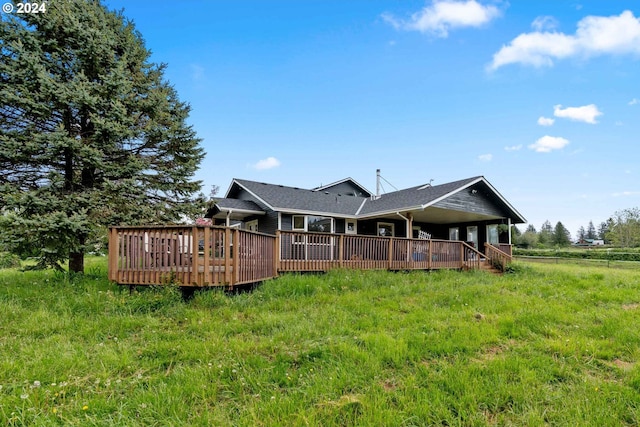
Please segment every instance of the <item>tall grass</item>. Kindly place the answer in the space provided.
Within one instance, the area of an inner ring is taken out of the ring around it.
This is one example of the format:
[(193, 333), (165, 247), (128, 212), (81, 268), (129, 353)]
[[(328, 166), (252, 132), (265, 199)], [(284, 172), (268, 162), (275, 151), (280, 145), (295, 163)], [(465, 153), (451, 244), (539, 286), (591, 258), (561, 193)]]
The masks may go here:
[(325, 275), (290, 275), (265, 283), (253, 291), (229, 295), (219, 291), (199, 292), (188, 303), (171, 287), (134, 291), (114, 286), (106, 280), (104, 259), (94, 259), (86, 277), (71, 277), (50, 272), (0, 271), (0, 330), (0, 424), (5, 425), (237, 425), (241, 426), (306, 425), (372, 425), (379, 426), (442, 425), (479, 426), (502, 425), (640, 425), (640, 330), (640, 275), (635, 272), (553, 265), (516, 264), (515, 273), (499, 276), (478, 272), (389, 273), (385, 272), (335, 271)]

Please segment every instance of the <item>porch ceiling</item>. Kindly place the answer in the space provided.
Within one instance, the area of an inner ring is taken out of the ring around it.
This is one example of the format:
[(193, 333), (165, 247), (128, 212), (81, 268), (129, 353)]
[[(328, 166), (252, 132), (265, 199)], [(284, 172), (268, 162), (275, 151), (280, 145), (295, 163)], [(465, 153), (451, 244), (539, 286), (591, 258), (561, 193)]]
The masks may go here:
[[(501, 217), (471, 212), (461, 211), (432, 207), (428, 207), (423, 210), (416, 210), (410, 211), (413, 217), (413, 222), (420, 222), (436, 224), (447, 224), (460, 223), (501, 219)], [(390, 219), (398, 219), (399, 215), (387, 215), (386, 217)], [(405, 215), (406, 211), (400, 213)]]

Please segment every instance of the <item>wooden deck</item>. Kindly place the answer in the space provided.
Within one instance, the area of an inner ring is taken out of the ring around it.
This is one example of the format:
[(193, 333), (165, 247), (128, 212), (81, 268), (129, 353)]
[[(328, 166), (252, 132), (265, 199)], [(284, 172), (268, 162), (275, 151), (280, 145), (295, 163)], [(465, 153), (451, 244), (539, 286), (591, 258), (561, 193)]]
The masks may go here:
[(148, 226), (144, 227), (110, 227), (109, 232), (109, 279), (124, 285), (154, 285), (176, 283), (182, 286), (201, 287), (222, 286), (231, 288), (237, 285), (257, 282), (276, 277), (282, 272), (322, 272), (337, 268), (401, 270), (479, 269), (485, 264), (504, 267), (511, 258), (511, 246), (505, 245), (488, 247), (484, 255), (462, 241), (430, 240), (318, 233), (278, 232), (275, 236), (231, 228), (210, 226)]

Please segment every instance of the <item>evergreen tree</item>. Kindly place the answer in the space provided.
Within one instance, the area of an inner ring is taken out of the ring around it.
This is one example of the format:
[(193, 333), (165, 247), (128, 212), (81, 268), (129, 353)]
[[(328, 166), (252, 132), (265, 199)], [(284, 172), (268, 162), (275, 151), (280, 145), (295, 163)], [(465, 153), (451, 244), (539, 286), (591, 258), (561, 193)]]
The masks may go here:
[(597, 237), (597, 235), (595, 227), (592, 221), (589, 221), (588, 227), (586, 231), (586, 238), (591, 239), (596, 239)]
[(553, 244), (554, 238), (554, 232), (550, 222), (547, 220), (542, 224), (540, 232), (538, 234), (538, 240), (540, 244), (545, 245), (549, 245)]
[(570, 233), (562, 223), (558, 222), (554, 228), (553, 237), (553, 243), (559, 246), (567, 246), (571, 244), (571, 237)]
[(598, 235), (597, 233), (598, 238), (603, 240), (606, 243), (608, 243), (609, 239), (608, 235), (613, 224), (613, 220), (614, 219), (610, 218), (608, 220), (601, 223), (598, 228)]
[(529, 224), (527, 227), (525, 232), (529, 232), (532, 233), (537, 234), (537, 231), (534, 225), (533, 224)]
[(84, 254), (92, 241), (104, 231), (107, 225), (175, 222), (183, 215), (195, 216), (205, 200), (198, 193), (202, 184), (192, 179), (204, 154), (194, 131), (186, 122), (190, 108), (178, 99), (176, 92), (163, 78), (164, 66), (151, 63), (141, 36), (121, 13), (108, 11), (99, 0), (49, 0), (45, 14), (1, 14), (0, 26), (0, 205), (5, 210), (0, 219), (0, 239), (13, 252), (40, 256), (40, 265), (58, 266), (68, 258), (70, 271), (83, 272)]
[(587, 238), (587, 233), (582, 225), (580, 228), (578, 229), (577, 236), (578, 240), (582, 241), (583, 240), (586, 238)]

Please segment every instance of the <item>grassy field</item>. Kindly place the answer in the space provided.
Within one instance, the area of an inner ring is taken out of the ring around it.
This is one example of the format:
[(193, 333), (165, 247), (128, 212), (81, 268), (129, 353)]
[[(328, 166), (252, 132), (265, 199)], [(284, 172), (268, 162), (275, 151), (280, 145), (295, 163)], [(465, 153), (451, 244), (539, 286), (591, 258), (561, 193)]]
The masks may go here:
[(639, 272), (560, 265), (516, 264), (515, 272), (501, 277), (482, 272), (405, 273), (338, 271), (322, 276), (287, 276), (267, 282), (252, 292), (229, 295), (217, 291), (198, 293), (186, 303), (176, 289), (149, 289), (131, 293), (106, 281), (105, 259), (91, 259), (86, 277), (74, 280), (58, 273), (0, 270), (0, 425), (165, 426), (201, 425), (276, 426), (358, 426), (640, 425), (640, 276)]

